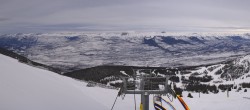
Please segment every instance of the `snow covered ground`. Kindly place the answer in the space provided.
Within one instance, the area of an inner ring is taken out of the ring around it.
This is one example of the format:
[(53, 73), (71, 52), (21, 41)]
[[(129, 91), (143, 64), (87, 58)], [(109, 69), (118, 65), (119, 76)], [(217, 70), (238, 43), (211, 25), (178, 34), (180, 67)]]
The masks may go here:
[[(36, 68), (20, 63), (16, 60), (6, 56), (0, 55), (0, 66), (1, 70), (0, 77), (0, 110), (110, 110), (112, 106), (114, 100), (117, 94), (118, 90), (107, 89), (96, 87), (87, 87), (85, 82), (78, 81), (68, 77), (63, 76), (44, 70)], [(242, 97), (250, 97), (250, 90), (247, 92), (230, 92), (230, 97), (227, 99), (226, 94), (222, 92), (216, 95), (212, 94), (204, 95), (206, 94), (201, 94), (201, 98), (199, 98), (197, 93), (191, 93), (195, 98), (187, 98), (187, 92), (184, 92), (184, 99), (192, 110), (249, 110), (250, 106), (250, 100)], [(134, 110), (134, 100), (133, 95), (126, 95), (125, 99), (118, 98), (117, 102), (113, 110)], [(182, 106), (176, 99), (171, 103), (173, 103), (177, 110), (183, 110)], [(137, 109), (139, 110), (140, 96), (136, 95), (136, 101)], [(153, 110), (152, 101), (152, 96), (150, 96), (150, 109)], [(163, 98), (167, 99), (166, 97)]]

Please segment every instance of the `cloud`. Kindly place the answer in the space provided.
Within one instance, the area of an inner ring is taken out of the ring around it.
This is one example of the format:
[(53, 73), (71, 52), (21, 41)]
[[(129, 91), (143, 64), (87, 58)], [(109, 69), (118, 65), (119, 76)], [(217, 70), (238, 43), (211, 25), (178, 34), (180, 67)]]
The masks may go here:
[(1, 18), (0, 16), (0, 22), (7, 21), (11, 19), (9, 18)]
[[(0, 6), (0, 15), (10, 19), (0, 19), (0, 30), (3, 32), (17, 32), (23, 31), (27, 32), (30, 31), (34, 32), (47, 31), (80, 31), (91, 30), (95, 31), (102, 30), (106, 30), (110, 31), (115, 30), (156, 30), (160, 31), (164, 30), (175, 31), (205, 31), (218, 30), (219, 27), (250, 27), (249, 21), (250, 17), (249, 12), (250, 8), (248, 5), (250, 2), (249, 0), (241, 0), (240, 2), (236, 0), (169, 0), (145, 0), (141, 1), (133, 0), (52, 0), (2, 0)], [(209, 27), (217, 27), (216, 29)], [(221, 28), (219, 29), (225, 30), (225, 28)]]

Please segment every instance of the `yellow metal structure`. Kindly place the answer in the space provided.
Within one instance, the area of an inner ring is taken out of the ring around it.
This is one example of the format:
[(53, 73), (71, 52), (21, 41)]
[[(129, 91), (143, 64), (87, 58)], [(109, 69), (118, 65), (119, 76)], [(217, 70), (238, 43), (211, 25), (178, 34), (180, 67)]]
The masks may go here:
[(140, 106), (140, 110), (143, 110), (143, 106), (141, 102)]
[(178, 99), (185, 109), (186, 110), (190, 110), (190, 109), (184, 101), (178, 94), (177, 97)]

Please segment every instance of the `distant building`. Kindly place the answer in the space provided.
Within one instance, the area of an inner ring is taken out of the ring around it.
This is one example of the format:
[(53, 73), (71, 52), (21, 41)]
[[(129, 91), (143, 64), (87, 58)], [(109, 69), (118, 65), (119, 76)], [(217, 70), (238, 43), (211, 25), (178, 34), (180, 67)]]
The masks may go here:
[(85, 86), (90, 87), (95, 87), (96, 85), (96, 83), (92, 81), (89, 81), (87, 85)]
[(129, 35), (129, 33), (127, 32), (122, 32), (121, 34), (122, 36)]

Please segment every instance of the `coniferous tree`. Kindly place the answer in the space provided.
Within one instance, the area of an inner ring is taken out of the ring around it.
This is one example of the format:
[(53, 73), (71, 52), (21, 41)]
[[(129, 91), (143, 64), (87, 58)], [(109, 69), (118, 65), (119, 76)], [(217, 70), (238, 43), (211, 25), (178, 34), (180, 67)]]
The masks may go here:
[(244, 92), (247, 92), (247, 89), (245, 89)]
[(192, 93), (188, 93), (188, 96), (186, 96), (192, 98), (194, 97), (190, 94)]

